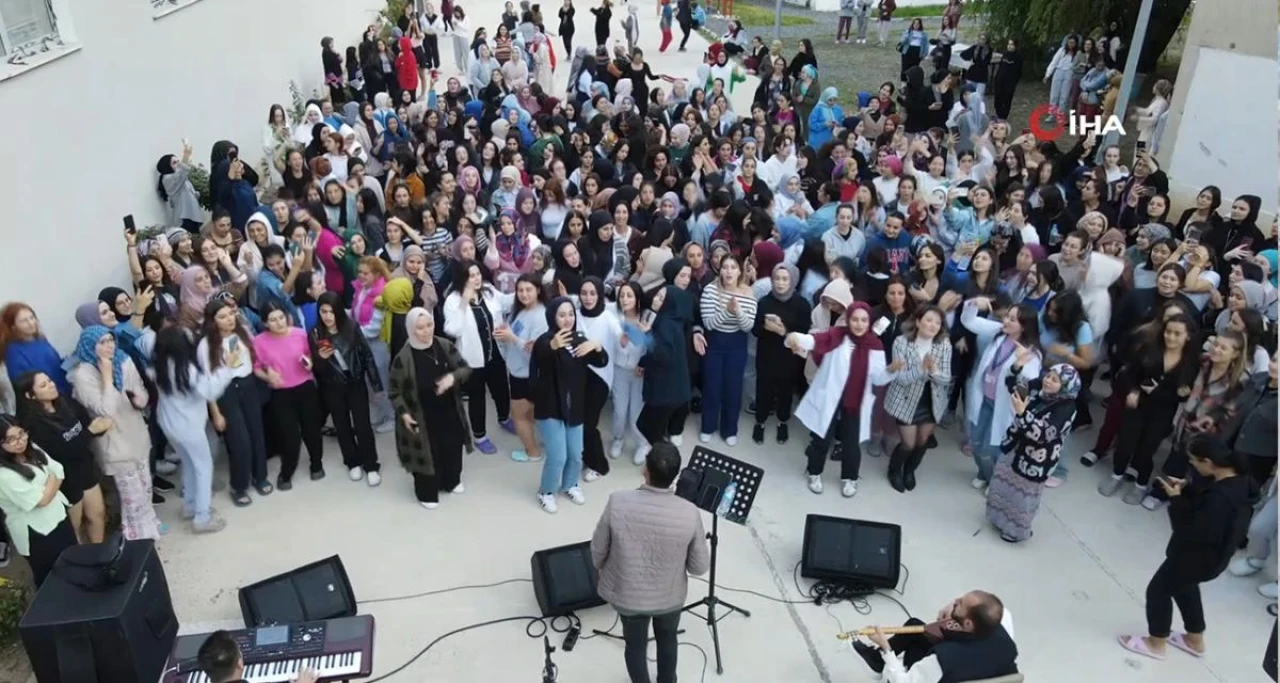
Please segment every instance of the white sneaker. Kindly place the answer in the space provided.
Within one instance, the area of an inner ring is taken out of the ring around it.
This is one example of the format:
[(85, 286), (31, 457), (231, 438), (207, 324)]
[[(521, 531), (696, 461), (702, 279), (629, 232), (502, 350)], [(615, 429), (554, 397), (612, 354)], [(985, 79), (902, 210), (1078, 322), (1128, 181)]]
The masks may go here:
[(362, 479), (364, 475), (364, 470), (360, 467), (353, 467), (349, 469), (348, 475), (351, 481), (358, 481)]
[(539, 499), (541, 507), (543, 511), (552, 514), (556, 513), (558, 509), (557, 503), (554, 494), (539, 494)]
[(704, 444), (708, 443), (712, 440), (712, 435), (707, 433), (699, 433), (699, 441)]
[(669, 437), (670, 444), (677, 446), (681, 446), (683, 442), (683, 434), (677, 434)]
[(1262, 584), (1258, 587), (1257, 591), (1260, 595), (1274, 601), (1280, 594), (1280, 589), (1275, 581)]
[(641, 466), (645, 464), (648, 454), (651, 450), (651, 446), (647, 445), (642, 445), (637, 448), (632, 458), (633, 464), (637, 466)]
[(976, 477), (971, 480), (970, 486), (977, 490), (985, 489), (988, 483), (979, 477)]
[(156, 473), (163, 475), (172, 474), (176, 472), (178, 468), (178, 465), (167, 460), (157, 460), (155, 467)]
[(808, 487), (810, 491), (816, 494), (821, 494), (823, 491), (823, 483), (820, 475), (808, 475)]
[(390, 433), (395, 431), (395, 420), (389, 420), (373, 427), (373, 432), (380, 434)]
[(567, 497), (574, 503), (578, 505), (584, 505), (586, 501), (585, 495), (579, 486), (574, 486), (565, 491)]
[(426, 509), (430, 510), (434, 510), (438, 508), (440, 504), (429, 502), (420, 502), (420, 505)]
[(369, 487), (376, 487), (380, 485), (382, 481), (382, 478), (379, 472), (375, 471), (367, 473), (367, 478), (366, 480)]
[(609, 453), (609, 457), (615, 459), (620, 457), (625, 445), (623, 440), (613, 440), (610, 446)]
[(1265, 561), (1246, 556), (1235, 559), (1229, 566), (1228, 570), (1233, 576), (1242, 577), (1250, 576), (1257, 573), (1265, 568)]
[(847, 479), (843, 481), (842, 490), (841, 492), (843, 497), (850, 498), (856, 495), (857, 491), (857, 481)]
[(593, 469), (587, 468), (584, 472), (583, 478), (585, 482), (593, 482), (601, 478), (603, 475)]
[(451, 491), (451, 493), (456, 494), (463, 494), (466, 490), (464, 484), (460, 481), (458, 485), (454, 487)]
[(730, 436), (725, 439), (725, 444), (731, 447), (738, 445), (738, 438), (735, 436)]

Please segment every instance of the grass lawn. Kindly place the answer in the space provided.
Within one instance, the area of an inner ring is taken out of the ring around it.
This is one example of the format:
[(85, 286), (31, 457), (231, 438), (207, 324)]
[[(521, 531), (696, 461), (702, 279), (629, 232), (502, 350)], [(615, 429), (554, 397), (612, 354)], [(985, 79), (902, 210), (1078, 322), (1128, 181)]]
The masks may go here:
[[(773, 27), (775, 22), (775, 13), (770, 10), (742, 3), (734, 6), (734, 12), (745, 27)], [(782, 19), (782, 26), (801, 26), (815, 24), (813, 20), (808, 17), (784, 13)]]

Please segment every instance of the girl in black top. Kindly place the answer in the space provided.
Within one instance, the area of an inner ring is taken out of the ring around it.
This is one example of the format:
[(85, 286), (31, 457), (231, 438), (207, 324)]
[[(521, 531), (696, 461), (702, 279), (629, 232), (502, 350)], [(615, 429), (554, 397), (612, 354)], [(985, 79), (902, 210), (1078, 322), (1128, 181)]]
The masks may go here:
[[(559, 32), (563, 42), (566, 56), (573, 55), (572, 41), (575, 30), (574, 16), (576, 12), (571, 0), (564, 0), (564, 5), (558, 10), (559, 20)], [(570, 82), (571, 90), (575, 84)]]
[(585, 497), (578, 485), (582, 467), (583, 438), (586, 386), (591, 371), (587, 366), (603, 367), (608, 361), (607, 354), (598, 342), (586, 339), (578, 330), (574, 304), (569, 298), (562, 296), (552, 300), (546, 307), (548, 331), (535, 341), (530, 365), (530, 386), (535, 418), (545, 449), (545, 456), (539, 489), (539, 498), (543, 510), (549, 513), (557, 512), (556, 493), (562, 491), (577, 505), (585, 504)]
[(811, 306), (797, 292), (800, 272), (791, 264), (782, 263), (774, 267), (771, 276), (772, 290), (759, 300), (753, 331), (758, 340), (756, 355), (756, 410), (752, 438), (756, 444), (763, 444), (765, 423), (775, 408), (778, 420), (776, 440), (779, 444), (786, 443), (789, 437), (787, 424), (791, 416), (793, 399), (805, 362), (784, 346), (784, 341), (789, 332), (808, 333), (811, 323)]
[(22, 428), (28, 432), (30, 440), (52, 458), (63, 465), (65, 476), (60, 489), (71, 505), (68, 512), (72, 528), (81, 542), (100, 543), (104, 540), (106, 512), (104, 500), (97, 480), (90, 440), (112, 428), (112, 421), (108, 417), (91, 418), (84, 406), (69, 395), (61, 396), (56, 384), (45, 373), (33, 371), (25, 373), (14, 382), (18, 418)]
[(608, 45), (610, 30), (609, 23), (612, 17), (611, 0), (602, 0), (601, 6), (590, 10), (595, 17), (595, 23), (594, 28), (597, 46), (602, 47)]

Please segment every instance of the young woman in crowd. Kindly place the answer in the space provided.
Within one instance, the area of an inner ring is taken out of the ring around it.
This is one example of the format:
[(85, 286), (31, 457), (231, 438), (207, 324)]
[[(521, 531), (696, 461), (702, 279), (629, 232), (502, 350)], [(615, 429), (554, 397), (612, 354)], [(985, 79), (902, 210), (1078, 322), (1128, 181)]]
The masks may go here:
[(487, 436), (486, 388), (494, 403), (499, 425), (508, 432), (515, 432), (515, 426), (510, 417), (510, 397), (507, 367), (499, 350), (495, 334), (496, 326), (502, 322), (502, 307), (499, 299), (500, 294), (490, 281), (483, 266), (474, 262), (455, 263), (452, 289), (443, 304), (445, 334), (456, 340), (459, 354), (472, 370), (465, 387), (473, 439), (478, 450), (485, 454), (497, 454), (497, 447)]
[[(197, 360), (203, 373), (209, 374), (224, 366), (232, 367), (233, 378), (216, 402), (209, 406), (214, 429), (225, 436), (230, 465), (232, 502), (238, 507), (250, 505), (252, 501), (247, 492), (251, 482), (261, 497), (268, 495), (275, 489), (267, 479), (265, 434), (261, 408), (264, 403), (253, 375), (254, 356), (252, 335), (240, 321), (232, 304), (220, 299), (207, 304), (202, 327), (202, 337), (197, 346)], [(249, 361), (233, 367), (229, 360), (242, 349)]]
[(0, 509), (3, 513), (8, 540), (17, 552), (26, 558), (35, 587), (40, 588), (63, 551), (77, 544), (77, 538), (67, 512), (69, 503), (62, 491), (64, 467), (30, 440), (27, 432), (12, 415), (0, 415), (0, 435), (3, 439), (0, 449)]
[(104, 326), (92, 326), (82, 330), (76, 349), (76, 357), (80, 362), (69, 375), (75, 389), (72, 395), (90, 417), (110, 420), (110, 428), (93, 439), (91, 444), (99, 467), (104, 474), (112, 478), (119, 497), (122, 528), (126, 540), (157, 538), (164, 530), (152, 507), (152, 475), (150, 467), (151, 437), (144, 415), (150, 400), (148, 389), (132, 360), (120, 349), (115, 336)]
[(397, 454), (402, 464), (413, 476), (415, 496), (423, 507), (430, 510), (438, 507), (440, 491), (463, 494), (466, 489), (461, 479), (464, 449), (470, 453), (472, 444), (463, 407), (461, 390), (471, 372), (451, 342), (435, 336), (434, 316), (425, 308), (413, 308), (406, 314), (407, 342), (392, 361), (388, 391), (397, 416), (396, 433)]
[(720, 259), (718, 277), (702, 291), (700, 316), (707, 332), (707, 349), (703, 370), (704, 377), (701, 424), (699, 439), (702, 443), (709, 443), (713, 434), (718, 432), (728, 446), (737, 445), (737, 425), (742, 406), (742, 386), (746, 363), (747, 338), (755, 323), (757, 302), (749, 284), (743, 283), (741, 262), (731, 254)]
[(838, 438), (840, 443), (842, 495), (847, 498), (856, 495), (861, 463), (861, 451), (858, 444), (870, 438), (871, 416), (875, 401), (873, 386), (886, 384), (889, 380), (883, 347), (871, 328), (870, 309), (865, 303), (855, 302), (846, 312), (846, 323), (815, 334), (788, 333), (785, 345), (794, 351), (810, 354), (818, 365), (818, 371), (795, 414), (811, 432), (812, 438), (806, 451), (808, 486), (815, 495), (823, 492), (822, 475), (830, 446)]
[(953, 356), (949, 334), (945, 330), (945, 315), (936, 306), (920, 306), (912, 317), (911, 331), (898, 335), (892, 342), (891, 362), (887, 368), (891, 380), (885, 396), (885, 408), (898, 425), (901, 442), (892, 452), (888, 475), (891, 486), (898, 492), (914, 490), (916, 483), (915, 472), (921, 463), (937, 424), (945, 413), (952, 380), (951, 365)]
[[(1045, 365), (1069, 364), (1080, 373), (1081, 387), (1076, 396), (1087, 391), (1083, 381), (1092, 378), (1095, 359), (1098, 353), (1092, 326), (1087, 318), (1080, 294), (1074, 290), (1067, 290), (1050, 299), (1043, 310), (1040, 328), (1040, 340)], [(1093, 423), (1089, 416), (1087, 400), (1077, 401), (1074, 426), (1078, 429)], [(1056, 488), (1064, 482), (1068, 471), (1065, 463), (1060, 461), (1046, 484), (1049, 488)]]
[(632, 457), (633, 464), (641, 465), (651, 445), (637, 426), (644, 407), (643, 388), (643, 373), (639, 364), (647, 350), (647, 332), (651, 329), (652, 317), (644, 315), (644, 290), (633, 281), (621, 284), (616, 291), (615, 313), (620, 324), (621, 330), (612, 363), (614, 370), (611, 388), (612, 409), (610, 457), (617, 458), (622, 455), (628, 435), (632, 437), (636, 447)]
[(994, 469), (987, 495), (986, 516), (1001, 534), (1001, 539), (1010, 543), (1023, 542), (1032, 536), (1031, 524), (1038, 510), (1045, 485), (1060, 458), (1066, 434), (1070, 431), (1075, 409), (1076, 396), (1081, 387), (1079, 372), (1070, 364), (1060, 363), (1047, 368), (1041, 378), (1026, 383), (1019, 374), (1012, 373), (1005, 378), (1015, 417), (1000, 447), (1003, 453)]
[(31, 307), (21, 302), (11, 302), (0, 311), (0, 345), (3, 349), (4, 363), (11, 383), (16, 383), (18, 378), (30, 372), (41, 372), (52, 380), (61, 394), (70, 395), (71, 391), (61, 357), (50, 341), (44, 336), (39, 320)]
[(371, 487), (381, 483), (380, 467), (370, 414), (369, 392), (383, 393), (384, 387), (366, 338), (359, 325), (349, 318), (339, 295), (333, 292), (325, 292), (318, 298), (317, 311), (318, 324), (309, 333), (309, 344), (313, 361), (313, 372), (317, 379), (324, 405), (332, 419), (345, 466), (351, 479), (357, 481), (365, 477)]
[(283, 491), (291, 490), (293, 476), (298, 465), (301, 446), (305, 444), (309, 458), (309, 470), (313, 481), (324, 477), (322, 430), (323, 419), (319, 394), (312, 370), (313, 364), (306, 331), (294, 325), (281, 303), (270, 302), (260, 309), (267, 329), (255, 337), (253, 344), (255, 373), (270, 389), (268, 412), (273, 422), (273, 432), (277, 437), (275, 450), (281, 455), (281, 464), (275, 487)]
[[(586, 378), (583, 431), (583, 480), (588, 482), (594, 481), (609, 473), (609, 466), (599, 428), (600, 420), (613, 383), (615, 372), (613, 362), (599, 366), (593, 366), (591, 375)], [(579, 331), (588, 339), (594, 341), (609, 358), (616, 358), (623, 331), (620, 322), (605, 300), (605, 286), (601, 280), (595, 277), (588, 277), (583, 280), (578, 296), (577, 322)]]
[(512, 451), (511, 458), (518, 462), (539, 461), (544, 457), (536, 435), (529, 373), (533, 344), (546, 330), (546, 317), (543, 303), (545, 289), (537, 275), (529, 273), (520, 276), (516, 282), (514, 295), (504, 298), (502, 323), (494, 332), (494, 337), (501, 345), (500, 351), (507, 367), (511, 399), (511, 411), (514, 428), (523, 448)]
[[(386, 387), (391, 354), (390, 350), (393, 308), (403, 312), (407, 311), (412, 287), (408, 280), (400, 279), (392, 280), (384, 263), (374, 257), (364, 257), (358, 261), (357, 272), (358, 284), (351, 289), (359, 298), (353, 298), (351, 311), (353, 322), (357, 325), (371, 354), (382, 387)], [(376, 390), (369, 398), (370, 419), (375, 433), (387, 433), (394, 430), (394, 414), (384, 392)], [(350, 467), (349, 474), (353, 481), (358, 481), (361, 473)], [(380, 482), (380, 474), (373, 479)], [(370, 482), (374, 487), (378, 483)]]
[(68, 514), (71, 528), (78, 539), (92, 543), (101, 543), (105, 535), (106, 511), (103, 495), (97, 477), (91, 441), (113, 427), (111, 418), (91, 416), (82, 403), (69, 393), (64, 394), (46, 373), (28, 370), (13, 383), (19, 420), (32, 444), (59, 464), (62, 497), (69, 509)]
[(547, 330), (534, 344), (530, 372), (530, 383), (538, 428), (546, 453), (538, 494), (542, 509), (550, 514), (557, 511), (556, 495), (562, 491), (574, 504), (583, 505), (587, 499), (579, 486), (582, 463), (586, 386), (591, 374), (589, 368), (602, 367), (610, 361), (599, 343), (588, 339), (578, 330), (574, 303), (566, 297), (557, 297), (546, 306)]
[(788, 423), (791, 417), (793, 399), (802, 377), (803, 363), (784, 344), (790, 332), (808, 333), (810, 328), (811, 308), (808, 302), (796, 294), (799, 276), (795, 267), (784, 262), (773, 267), (769, 280), (771, 291), (758, 301), (753, 333), (757, 338), (755, 362), (756, 378), (756, 399), (755, 422), (752, 434), (753, 441), (759, 445), (765, 442), (765, 423), (775, 412), (778, 420), (775, 436), (777, 444), (785, 444), (789, 438)]

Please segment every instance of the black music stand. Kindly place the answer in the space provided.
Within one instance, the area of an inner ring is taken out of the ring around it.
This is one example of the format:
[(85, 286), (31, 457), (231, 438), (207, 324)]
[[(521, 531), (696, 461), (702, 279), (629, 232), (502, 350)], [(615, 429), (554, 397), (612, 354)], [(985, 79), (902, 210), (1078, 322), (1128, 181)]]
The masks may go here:
[(737, 489), (725, 519), (738, 524), (745, 524), (765, 471), (761, 468), (708, 449), (697, 446), (688, 465), (681, 475), (676, 493), (712, 515), (712, 527), (707, 536), (710, 542), (710, 572), (707, 597), (684, 607), (682, 611), (689, 611), (698, 607), (707, 607), (706, 616), (694, 614), (708, 624), (712, 634), (717, 674), (722, 675), (723, 669), (716, 613), (717, 605), (740, 613), (745, 617), (750, 617), (750, 613), (744, 609), (721, 599), (716, 594), (716, 582), (718, 551), (718, 521), (720, 517), (716, 512), (719, 506), (724, 488), (731, 482), (736, 483)]

